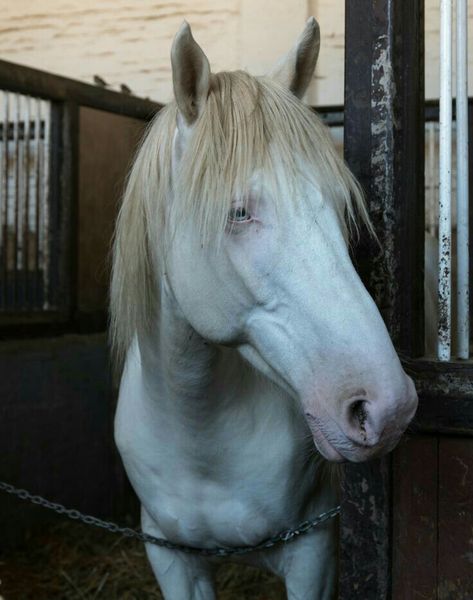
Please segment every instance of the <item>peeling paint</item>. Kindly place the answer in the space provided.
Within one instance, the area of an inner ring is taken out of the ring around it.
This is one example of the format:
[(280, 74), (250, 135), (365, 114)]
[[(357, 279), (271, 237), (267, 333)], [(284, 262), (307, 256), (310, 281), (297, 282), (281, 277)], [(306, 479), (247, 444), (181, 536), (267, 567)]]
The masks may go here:
[(454, 458), (461, 466), (463, 470), (463, 473), (460, 484), (463, 488), (465, 486), (467, 477), (469, 472), (469, 466), (459, 457), (454, 457)]
[(396, 126), (394, 103), (396, 92), (396, 87), (392, 64), (390, 40), (387, 34), (378, 37), (374, 44), (371, 72), (372, 87), (371, 106), (373, 116), (371, 125), (372, 143), (372, 191), (370, 208), (379, 234), (382, 250), (374, 257), (370, 283), (378, 306), (385, 308), (384, 316), (390, 326), (391, 335), (397, 340), (399, 324), (393, 317), (393, 312), (399, 292), (397, 272), (398, 262), (395, 250), (396, 214), (394, 187), (394, 161), (395, 141), (394, 137)]

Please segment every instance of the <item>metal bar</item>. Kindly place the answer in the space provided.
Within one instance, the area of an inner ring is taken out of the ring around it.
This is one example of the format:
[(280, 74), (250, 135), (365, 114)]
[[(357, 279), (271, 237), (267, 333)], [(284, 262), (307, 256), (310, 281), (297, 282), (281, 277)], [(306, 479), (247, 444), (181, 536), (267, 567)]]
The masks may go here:
[(40, 180), (41, 166), (40, 162), (41, 144), (41, 126), (40, 103), (40, 99), (35, 99), (35, 116), (34, 127), (35, 137), (34, 141), (35, 149), (35, 161), (34, 165), (35, 181), (35, 209), (34, 220), (35, 224), (34, 228), (35, 232), (35, 260), (34, 277), (35, 299), (35, 305), (37, 308), (41, 306), (40, 281), (41, 281), (40, 274)]
[(0, 193), (1, 199), (0, 217), (1, 239), (0, 247), (1, 253), (2, 283), (0, 292), (1, 296), (1, 305), (4, 309), (7, 305), (8, 294), (7, 289), (7, 277), (8, 245), (8, 232), (7, 228), (8, 216), (9, 173), (9, 149), (8, 138), (9, 116), (9, 94), (6, 92), (2, 92), (3, 115), (2, 158), (1, 170), (3, 175), (2, 186)]
[(30, 279), (29, 275), (30, 265), (30, 260), (29, 256), (30, 248), (30, 204), (29, 200), (30, 186), (30, 142), (31, 132), (30, 97), (26, 97), (25, 102), (24, 129), (24, 165), (25, 181), (25, 213), (23, 237), (24, 241), (24, 257), (23, 264), (25, 295), (25, 308), (30, 307)]
[[(311, 107), (314, 111), (318, 113), (329, 126), (334, 125), (344, 125), (344, 106), (340, 105), (336, 105), (332, 106), (323, 106)], [(432, 122), (439, 123), (439, 101), (434, 99), (425, 101), (424, 106), (425, 123)], [(469, 96), (468, 103), (470, 107), (473, 105), (473, 98)], [(455, 117), (455, 106), (453, 102), (452, 103), (453, 116)]]
[(452, 194), (451, 173), (452, 149), (452, 0), (442, 0), (440, 5), (441, 11), (440, 36), (441, 47), (440, 52), (440, 132), (439, 138), (440, 150), (439, 216), (439, 273), (438, 292), (439, 314), (438, 337), (438, 359), (442, 361), (449, 361), (451, 356), (451, 198)]
[(139, 98), (92, 85), (9, 62), (0, 60), (0, 88), (53, 101), (68, 101), (80, 105), (139, 119), (150, 120), (161, 109), (162, 105), (148, 99)]
[(43, 233), (42, 244), (43, 266), (43, 288), (44, 292), (43, 301), (43, 309), (47, 311), (50, 307), (49, 297), (50, 298), (49, 282), (50, 268), (50, 250), (49, 245), (50, 241), (49, 236), (50, 229), (49, 210), (49, 184), (50, 174), (49, 170), (50, 156), (50, 121), (51, 117), (50, 110), (50, 102), (41, 101), (42, 113), (42, 120), (44, 124), (43, 155), (42, 183), (41, 185), (42, 213), (43, 217), (42, 222), (42, 229)]
[(13, 209), (14, 219), (13, 223), (12, 250), (12, 262), (11, 267), (13, 290), (13, 304), (16, 309), (18, 302), (18, 251), (20, 219), (20, 148), (19, 132), (20, 112), (20, 100), (18, 94), (14, 94), (14, 110), (13, 133), (14, 157), (14, 204)]
[[(469, 140), (468, 149), (469, 147), (468, 158), (469, 169), (468, 173), (469, 187), (469, 230), (470, 234), (469, 253), (469, 264), (471, 269), (473, 265), (473, 243), (471, 243), (471, 237), (473, 234), (473, 142), (473, 104), (469, 100), (468, 109), (468, 134)], [(470, 317), (473, 315), (473, 294), (470, 292), (470, 307), (469, 305)], [(470, 319), (470, 338), (473, 339), (471, 323)]]
[(50, 307), (61, 311), (64, 316), (68, 295), (64, 290), (68, 277), (60, 268), (62, 258), (69, 240), (64, 237), (64, 227), (68, 227), (66, 222), (70, 217), (66, 205), (65, 198), (60, 189), (64, 161), (66, 156), (63, 150), (65, 141), (63, 137), (62, 126), (63, 104), (50, 102), (48, 107), (50, 118), (50, 150), (48, 154), (49, 172), (48, 210), (49, 214), (48, 220), (50, 225), (49, 286), (49, 299)]
[(457, 291), (457, 356), (462, 359), (469, 359), (469, 251), (469, 205), (468, 140), (468, 13), (467, 0), (457, 0), (457, 72), (456, 91), (457, 153)]
[[(0, 90), (0, 118), (2, 137), (0, 141), (0, 264), (1, 264), (3, 253), (3, 232), (2, 221), (4, 198), (3, 191), (4, 193), (4, 182), (5, 178), (4, 163), (4, 157), (5, 153), (4, 140), (5, 130), (4, 126), (5, 100), (6, 93)], [(1, 290), (0, 295), (1, 297)]]
[(18, 222), (17, 241), (15, 250), (16, 256), (17, 292), (17, 297), (15, 310), (25, 310), (25, 290), (24, 249), (25, 243), (25, 230), (24, 226), (26, 217), (26, 175), (25, 152), (25, 130), (26, 124), (24, 118), (25, 114), (24, 105), (24, 96), (18, 96), (18, 159), (18, 208), (17, 206)]
[(430, 122), (426, 124), (427, 131), (428, 151), (427, 174), (427, 197), (428, 215), (427, 224), (429, 233), (433, 236), (435, 236), (436, 222), (436, 199), (437, 177), (435, 158), (435, 136), (435, 122)]

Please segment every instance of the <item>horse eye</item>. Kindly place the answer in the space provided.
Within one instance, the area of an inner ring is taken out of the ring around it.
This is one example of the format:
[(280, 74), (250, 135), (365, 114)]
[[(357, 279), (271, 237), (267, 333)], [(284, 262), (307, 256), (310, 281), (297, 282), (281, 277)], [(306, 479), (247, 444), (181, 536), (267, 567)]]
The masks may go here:
[(229, 213), (229, 219), (232, 221), (240, 222), (244, 222), (250, 220), (251, 218), (250, 214), (248, 212), (245, 207), (240, 207), (236, 208), (232, 208)]

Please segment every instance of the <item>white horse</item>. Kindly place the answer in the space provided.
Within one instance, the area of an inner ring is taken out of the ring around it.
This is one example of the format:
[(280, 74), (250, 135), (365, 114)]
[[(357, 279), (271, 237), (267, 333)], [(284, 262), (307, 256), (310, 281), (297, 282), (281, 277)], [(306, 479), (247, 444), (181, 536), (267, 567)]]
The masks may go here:
[[(367, 221), (359, 186), (334, 150), (328, 131), (301, 99), (312, 77), (319, 49), (319, 27), (312, 17), (294, 47), (267, 77), (255, 78), (243, 72), (210, 74), (209, 62), (185, 23), (178, 32), (171, 53), (175, 101), (164, 108), (151, 125), (132, 168), (117, 226), (111, 295), (112, 327), (116, 349), (126, 357), (115, 424), (116, 441), (132, 484), (141, 501), (143, 530), (188, 546), (251, 545), (338, 504), (336, 486), (322, 476), (324, 458), (330, 461), (363, 461), (392, 449), (416, 411), (417, 399), (413, 383), (404, 373), (377, 308), (361, 282), (349, 258), (346, 238), (356, 211)], [(246, 557), (249, 562), (269, 569), (284, 578), (289, 599), (333, 598), (336, 589), (337, 553), (336, 523), (332, 520), (292, 543)], [(166, 600), (215, 599), (211, 575), (216, 561), (149, 545), (147, 554)]]

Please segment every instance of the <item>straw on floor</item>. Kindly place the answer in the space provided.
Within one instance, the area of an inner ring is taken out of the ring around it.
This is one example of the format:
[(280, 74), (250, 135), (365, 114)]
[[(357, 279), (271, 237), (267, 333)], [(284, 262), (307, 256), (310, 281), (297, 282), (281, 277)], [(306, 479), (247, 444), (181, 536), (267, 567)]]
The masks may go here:
[[(116, 538), (108, 533), (78, 524), (66, 522), (49, 528), (41, 534), (30, 538), (25, 549), (0, 554), (0, 600), (157, 600), (162, 598), (147, 561), (142, 543), (125, 538)], [(283, 584), (275, 577), (252, 568), (226, 563), (219, 567), (216, 579), (219, 600), (283, 600), (285, 596)]]

